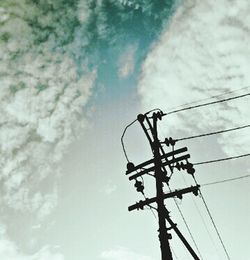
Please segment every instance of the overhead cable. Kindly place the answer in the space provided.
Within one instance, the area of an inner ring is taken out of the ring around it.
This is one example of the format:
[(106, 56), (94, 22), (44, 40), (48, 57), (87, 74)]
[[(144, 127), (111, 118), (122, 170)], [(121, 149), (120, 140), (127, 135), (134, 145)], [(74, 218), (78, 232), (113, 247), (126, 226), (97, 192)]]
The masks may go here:
[(216, 95), (211, 96), (206, 98), (199, 99), (194, 101), (188, 102), (181, 105), (176, 106), (171, 108), (171, 109), (175, 109), (185, 106), (198, 103), (204, 101), (213, 99), (217, 98), (230, 94), (243, 90), (248, 89), (250, 88), (250, 86), (246, 86), (246, 87), (241, 88), (230, 91), (227, 91), (223, 93)]
[(246, 153), (248, 154), (245, 154), (234, 156), (223, 158), (211, 160), (201, 162), (195, 163), (192, 164), (194, 165), (200, 165), (212, 163), (224, 161), (236, 159), (244, 157), (250, 156), (250, 153)]
[(180, 112), (201, 107), (212, 105), (219, 103), (230, 101), (236, 99), (242, 98), (248, 96), (250, 96), (250, 93), (245, 93), (247, 94), (244, 94), (228, 98), (224, 99), (221, 99), (219, 100), (206, 103), (203, 103), (198, 105), (186, 107), (179, 109), (164, 113), (163, 116), (168, 115)]
[(219, 181), (209, 182), (211, 183), (200, 184), (202, 187), (207, 186), (218, 184), (224, 183), (227, 182), (235, 181), (240, 179), (249, 178), (250, 176), (250, 174), (246, 175), (233, 178), (225, 179)]
[[(208, 214), (215, 230), (218, 237), (225, 253), (227, 257), (228, 260), (230, 260), (229, 254), (227, 250), (220, 234), (214, 219), (213, 219), (212, 215), (210, 211), (203, 195), (200, 189), (199, 191), (200, 195), (205, 207)], [(195, 178), (193, 174), (193, 178), (196, 184), (197, 184), (196, 178)]]
[(129, 127), (134, 124), (137, 120), (136, 118), (135, 120), (131, 122), (131, 123), (126, 126), (123, 132), (121, 137), (121, 141), (123, 152), (126, 158), (127, 162), (130, 162), (128, 157), (127, 154), (124, 143), (123, 139), (126, 132)]
[(197, 251), (201, 258), (201, 260), (203, 259), (201, 253), (195, 240), (192, 233), (190, 228), (180, 208), (175, 198), (174, 197), (174, 201), (177, 208), (186, 227), (190, 236)]
[(216, 131), (208, 133), (201, 134), (197, 135), (193, 135), (193, 136), (186, 137), (175, 139), (175, 141), (180, 141), (192, 139), (197, 138), (213, 135), (229, 132), (242, 129), (250, 127), (250, 124), (242, 126), (241, 126), (227, 129), (223, 130)]

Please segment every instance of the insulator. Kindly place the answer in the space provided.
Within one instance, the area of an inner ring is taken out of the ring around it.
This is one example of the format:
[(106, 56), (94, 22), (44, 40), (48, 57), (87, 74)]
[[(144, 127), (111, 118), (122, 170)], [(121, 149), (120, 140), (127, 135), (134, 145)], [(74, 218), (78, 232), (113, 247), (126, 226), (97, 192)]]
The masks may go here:
[(198, 196), (198, 189), (197, 189), (193, 191), (193, 194), (196, 196)]
[(167, 185), (169, 183), (170, 177), (166, 176), (164, 176), (164, 180), (163, 180)]
[(157, 118), (160, 120), (162, 120), (162, 112), (157, 112)]
[(144, 121), (145, 117), (143, 114), (139, 114), (137, 117), (137, 120), (141, 123)]
[(133, 171), (134, 167), (135, 167), (133, 163), (132, 162), (128, 162), (127, 165), (127, 170), (129, 171)]
[(141, 181), (136, 180), (135, 184), (133, 185), (135, 186), (137, 191), (139, 192), (143, 192), (144, 188), (144, 187)]
[(195, 169), (193, 168), (193, 164), (188, 162), (186, 166), (187, 172), (188, 173), (192, 175), (195, 173)]
[(143, 201), (141, 199), (137, 205), (138, 207), (137, 208), (138, 210), (141, 209), (143, 210), (144, 205), (143, 207)]
[(169, 139), (167, 138), (166, 137), (164, 142), (168, 147), (170, 144)]
[(179, 197), (180, 201), (183, 197), (184, 196), (180, 193), (179, 193), (175, 196), (177, 196), (178, 199)]
[(171, 137), (167, 138), (166, 137), (164, 142), (168, 147), (169, 145), (174, 146), (176, 142), (176, 140), (175, 140)]
[(174, 146), (176, 142), (175, 140), (170, 137), (169, 140), (170, 145)]
[(169, 233), (167, 233), (167, 238), (168, 240), (172, 239), (172, 235)]
[(144, 190), (144, 186), (140, 186), (139, 188), (138, 186), (136, 190), (139, 192), (143, 192)]
[(186, 167), (186, 163), (185, 165), (182, 161), (180, 164), (180, 168), (183, 170), (185, 170), (187, 166)]
[(187, 166), (185, 166), (187, 165), (182, 162), (181, 163), (177, 162), (175, 166), (180, 172), (181, 168), (183, 170), (185, 170)]
[(175, 166), (180, 172), (181, 168), (181, 167), (179, 163), (177, 162)]

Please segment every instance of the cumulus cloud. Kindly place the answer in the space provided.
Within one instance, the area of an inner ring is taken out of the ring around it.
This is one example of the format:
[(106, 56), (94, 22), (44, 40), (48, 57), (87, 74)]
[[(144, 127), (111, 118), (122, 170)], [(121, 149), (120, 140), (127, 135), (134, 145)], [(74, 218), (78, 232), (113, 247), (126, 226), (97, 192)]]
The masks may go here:
[[(42, 182), (46, 183), (46, 179), (50, 178), (50, 183), (56, 182), (54, 176), (59, 175), (55, 165), (60, 161), (68, 145), (78, 134), (84, 123), (82, 119), (83, 109), (89, 98), (95, 78), (93, 67), (98, 67), (98, 61), (93, 58), (96, 49), (132, 38), (140, 31), (144, 31), (145, 37), (149, 39), (153, 37), (162, 25), (167, 16), (173, 9), (174, 1), (170, 1), (166, 6), (146, 0), (142, 1), (88, 1), (83, 0), (57, 1), (3, 0), (0, 5), (0, 84), (1, 88), (0, 99), (0, 123), (1, 127), (0, 138), (0, 163), (2, 171), (0, 179), (2, 201), (12, 208), (19, 210), (42, 212), (42, 216), (56, 205), (56, 190), (55, 185), (42, 185), (46, 188), (41, 192)], [(120, 77), (127, 77), (133, 72), (136, 47), (131, 44), (120, 57)], [(134, 28), (130, 28), (133, 22)]]
[(131, 45), (127, 47), (127, 48), (122, 54), (119, 60), (119, 63), (118, 74), (121, 79), (126, 78), (131, 75), (134, 71), (135, 63), (135, 53), (137, 49), (137, 46)]
[(8, 4), (4, 1), (0, 10), (2, 14), (0, 30), (1, 37), (0, 46), (0, 84), (1, 88), (0, 97), (0, 123), (1, 127), (0, 136), (0, 163), (2, 171), (0, 176), (2, 201), (10, 207), (20, 210), (37, 211), (40, 218), (47, 215), (56, 203), (57, 194), (55, 184), (42, 190), (41, 183), (49, 178), (52, 183), (56, 183), (56, 177), (58, 173), (56, 166), (61, 159), (66, 148), (79, 133), (84, 124), (82, 113), (84, 107), (90, 95), (96, 72), (89, 72), (86, 67), (84, 72), (79, 75), (77, 65), (67, 52), (51, 51), (51, 41), (42, 42), (36, 46), (35, 41), (38, 36), (29, 22), (30, 16), (26, 13), (27, 9), (32, 13), (37, 13), (36, 6), (26, 5), (24, 1), (16, 3), (10, 1)]
[(106, 194), (104, 195), (109, 195), (116, 191), (117, 190), (117, 186), (112, 180), (108, 180), (108, 181), (100, 191), (100, 192)]
[(2, 225), (1, 224), (0, 231), (0, 258), (6, 260), (64, 260), (64, 256), (60, 253), (59, 253), (57, 248), (48, 246), (45, 246), (37, 252), (33, 254), (26, 254), (21, 252), (21, 251), (16, 244), (7, 237), (6, 232), (6, 228)]
[(115, 260), (152, 260), (152, 258), (150, 257), (141, 255), (129, 250), (129, 249), (121, 247), (116, 247), (118, 248), (108, 250), (101, 253), (101, 257), (102, 259)]
[(0, 255), (1, 259), (8, 260), (64, 260), (64, 256), (60, 253), (53, 252), (49, 246), (45, 247), (40, 250), (36, 253), (32, 255), (22, 254), (13, 242), (7, 239), (0, 239)]
[[(234, 1), (224, 0), (215, 3), (210, 1), (193, 1), (180, 7), (154, 47), (144, 63), (138, 89), (144, 109), (159, 107), (168, 112), (173, 107), (197, 100), (232, 91), (248, 86), (250, 82), (250, 77), (248, 72), (250, 64), (250, 47), (248, 43), (250, 39), (250, 18), (248, 14), (250, 10), (250, 5), (248, 1)], [(185, 113), (176, 114), (167, 118), (167, 128), (174, 130), (181, 129), (185, 132), (189, 133), (195, 129), (199, 132), (208, 132), (208, 130), (222, 129), (242, 125), (247, 122), (249, 112), (248, 107), (249, 99), (240, 99), (242, 100), (225, 103), (220, 105), (202, 109), (192, 110)], [(243, 132), (223, 135), (218, 137), (224, 151), (229, 154), (235, 154), (245, 152), (250, 141), (249, 137)], [(247, 91), (246, 90), (233, 93), (237, 95)]]
[[(159, 31), (168, 13), (172, 12), (174, 0), (163, 6), (148, 0), (131, 2), (132, 1), (57, 0), (53, 1), (47, 0), (3, 0), (0, 4), (0, 148), (0, 165), (2, 170), (0, 176), (0, 184), (1, 208), (7, 212), (17, 213), (21, 211), (27, 214), (38, 217), (38, 222), (48, 216), (57, 203), (57, 178), (60, 174), (59, 164), (68, 146), (80, 133), (85, 124), (84, 115), (85, 107), (91, 95), (96, 76), (96, 72), (103, 56), (102, 50), (111, 46), (116, 47), (117, 43), (126, 42), (129, 38), (138, 43), (138, 32), (144, 31), (143, 46), (147, 45)], [(6, 260), (9, 254), (9, 259), (50, 259), (49, 250), (45, 248), (32, 256), (21, 254), (13, 242), (5, 237), (0, 241), (1, 246), (0, 256), (4, 255)], [(127, 50), (128, 55), (121, 67), (121, 77), (126, 77), (133, 72), (135, 50), (130, 46)], [(107, 187), (106, 193), (114, 192), (115, 186)], [(120, 50), (112, 60), (117, 65)], [(60, 255), (53, 255), (54, 259), (62, 259)]]

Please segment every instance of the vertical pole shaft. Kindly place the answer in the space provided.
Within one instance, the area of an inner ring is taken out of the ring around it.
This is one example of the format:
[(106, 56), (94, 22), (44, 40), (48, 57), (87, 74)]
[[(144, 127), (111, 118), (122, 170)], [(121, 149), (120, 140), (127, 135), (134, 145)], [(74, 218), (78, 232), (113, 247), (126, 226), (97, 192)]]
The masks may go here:
[(160, 148), (160, 144), (158, 139), (157, 126), (157, 119), (154, 115), (153, 120), (153, 127), (152, 131), (153, 139), (153, 145), (152, 149), (154, 154), (155, 172), (156, 186), (157, 208), (158, 212), (159, 230), (159, 236), (161, 251), (161, 256), (162, 260), (171, 260), (173, 259), (168, 239), (169, 239), (169, 235), (167, 231), (166, 225), (165, 212), (164, 198), (162, 176), (161, 163)]
[(194, 260), (200, 260), (200, 259), (193, 249), (192, 248), (188, 242), (177, 227), (177, 226), (171, 219), (167, 210), (165, 210), (165, 216), (167, 220), (180, 239), (183, 243), (192, 256)]

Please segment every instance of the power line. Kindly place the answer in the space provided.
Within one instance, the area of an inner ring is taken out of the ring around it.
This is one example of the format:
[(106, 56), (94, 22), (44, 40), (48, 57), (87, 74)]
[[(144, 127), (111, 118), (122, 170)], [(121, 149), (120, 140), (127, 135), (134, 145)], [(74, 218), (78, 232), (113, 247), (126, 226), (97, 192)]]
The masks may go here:
[[(195, 201), (193, 197), (191, 197), (194, 205), (199, 215), (204, 226), (210, 240), (214, 247), (218, 254), (218, 251), (213, 238), (212, 237), (209, 231), (205, 221)], [(181, 173), (181, 176), (185, 184), (187, 185), (187, 182), (183, 175)], [(200, 252), (199, 253), (200, 255)]]
[(238, 130), (250, 127), (250, 124), (242, 126), (226, 129), (224, 130), (221, 130), (213, 132), (203, 134), (195, 135), (187, 137), (179, 138), (174, 141), (180, 141), (192, 139), (202, 137), (213, 135), (219, 134), (232, 131)]
[(247, 94), (244, 94), (228, 98), (215, 101), (210, 102), (197, 105), (193, 106), (186, 107), (181, 109), (174, 110), (163, 114), (165, 115), (163, 116), (168, 115), (176, 113), (183, 111), (189, 110), (192, 109), (206, 106), (215, 104), (224, 102), (236, 99), (242, 98), (250, 95), (250, 93), (245, 93)]
[(250, 86), (245, 86), (247, 87), (240, 88), (235, 90), (229, 91), (216, 95), (211, 96), (206, 98), (201, 99), (190, 102), (185, 103), (181, 105), (170, 108), (172, 109), (176, 109), (184, 106), (193, 104), (198, 103), (202, 101), (208, 100), (224, 96), (230, 94), (243, 90), (248, 89), (250, 88)]
[(250, 156), (250, 153), (246, 153), (248, 154), (245, 154), (234, 156), (223, 158), (212, 160), (206, 161), (195, 163), (192, 164), (194, 165), (200, 165), (212, 163), (223, 161), (231, 160), (240, 158)]
[(176, 201), (175, 197), (174, 199), (174, 203), (175, 201), (176, 207), (177, 207), (183, 221), (185, 225), (192, 240), (194, 245), (197, 250), (198, 254), (200, 255), (201, 259), (203, 259), (201, 253), (195, 240), (192, 233), (190, 228), (180, 208)]
[[(195, 240), (192, 233), (190, 228), (183, 214), (181, 209), (178, 204), (175, 198), (173, 198), (176, 206), (184, 223), (191, 238), (195, 247), (196, 247), (197, 251), (201, 258), (202, 259), (203, 259), (201, 253)], [(169, 185), (168, 184), (169, 191), (172, 192), (172, 191)]]
[(121, 137), (121, 141), (123, 152), (126, 158), (127, 162), (129, 162), (129, 158), (128, 158), (124, 143), (123, 139), (124, 139), (125, 134), (128, 128), (132, 125), (138, 120), (136, 118), (135, 120), (128, 124), (125, 128), (123, 132)]
[[(199, 192), (202, 200), (204, 204), (208, 214), (210, 218), (215, 230), (220, 241), (226, 255), (228, 260), (230, 260), (229, 254), (226, 248), (221, 236), (217, 227), (210, 211), (203, 195), (200, 189)], [(196, 184), (197, 184), (197, 182), (195, 177), (193, 174), (193, 178)]]
[(216, 244), (215, 246), (215, 242), (206, 224), (206, 222), (198, 206), (197, 205), (197, 204), (193, 198), (192, 196), (192, 200), (197, 211), (199, 216), (200, 216), (202, 222), (205, 229), (207, 233), (211, 243), (214, 247), (215, 250), (218, 254), (218, 250)]
[[(134, 120), (126, 126), (123, 132), (121, 137), (121, 141), (123, 152), (128, 163), (129, 161), (130, 163), (130, 161), (127, 154), (124, 142), (123, 140), (126, 132), (129, 127), (133, 125), (137, 120), (138, 122), (138, 119), (136, 119)], [(156, 109), (152, 109), (146, 112), (145, 115), (146, 115), (152, 112), (157, 110), (160, 111), (162, 111), (158, 108), (154, 108)]]
[(248, 178), (250, 177), (250, 174), (249, 174), (247, 175), (246, 175), (238, 177), (233, 178), (225, 179), (218, 181), (208, 183), (202, 184), (201, 185), (201, 186), (205, 187), (203, 186), (208, 186), (222, 183), (234, 181), (241, 179)]

